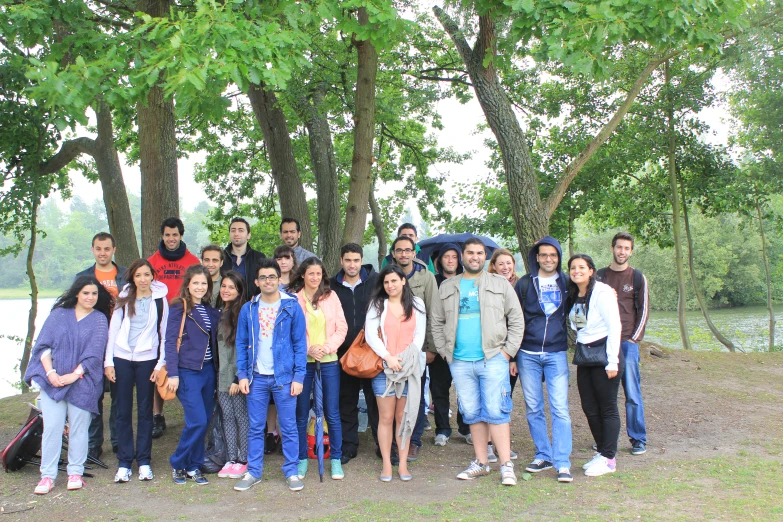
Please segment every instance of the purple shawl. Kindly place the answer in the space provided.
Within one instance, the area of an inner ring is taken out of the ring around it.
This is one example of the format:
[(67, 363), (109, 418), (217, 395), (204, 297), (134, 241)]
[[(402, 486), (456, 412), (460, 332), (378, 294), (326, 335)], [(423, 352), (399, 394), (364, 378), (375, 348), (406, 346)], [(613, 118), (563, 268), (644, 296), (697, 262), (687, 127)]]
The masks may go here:
[[(57, 308), (51, 311), (42, 328), (32, 352), (24, 380), (30, 386), (32, 380), (52, 399), (58, 402), (64, 400), (77, 407), (97, 415), (98, 411), (97, 405), (99, 397), (103, 391), (103, 360), (108, 338), (108, 324), (105, 315), (96, 310), (77, 322), (74, 308)], [(80, 363), (85, 371), (83, 378), (77, 380), (72, 384), (58, 388), (51, 385), (41, 362), (41, 353), (50, 348), (53, 365), (59, 375), (72, 373)]]

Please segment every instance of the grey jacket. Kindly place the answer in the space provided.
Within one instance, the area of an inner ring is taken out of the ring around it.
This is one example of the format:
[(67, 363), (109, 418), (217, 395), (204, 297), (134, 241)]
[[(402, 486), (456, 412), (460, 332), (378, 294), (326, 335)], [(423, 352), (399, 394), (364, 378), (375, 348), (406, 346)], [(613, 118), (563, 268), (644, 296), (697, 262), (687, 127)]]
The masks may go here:
[(419, 260), (414, 258), (413, 263), (423, 266), (423, 269), (416, 271), (408, 280), (413, 295), (423, 300), (426, 309), (427, 325), (425, 340), (423, 351), (427, 351), (436, 353), (436, 345), (433, 338), (433, 333), (431, 324), (432, 318), (434, 313), (442, 313), (442, 308), (441, 299), (438, 293), (438, 286), (434, 275), (428, 271), (426, 264)]
[[(478, 279), (480, 315), (483, 353), (486, 359), (490, 359), (502, 350), (512, 358), (516, 355), (524, 335), (524, 316), (514, 289), (505, 278), (499, 275), (482, 272)], [(439, 294), (442, 300), (442, 307), (437, 308), (428, 322), (431, 326), (432, 335), (438, 352), (448, 363), (452, 361), (455, 345), (460, 303), (460, 283), (465, 274), (460, 274), (447, 279), (440, 285)]]

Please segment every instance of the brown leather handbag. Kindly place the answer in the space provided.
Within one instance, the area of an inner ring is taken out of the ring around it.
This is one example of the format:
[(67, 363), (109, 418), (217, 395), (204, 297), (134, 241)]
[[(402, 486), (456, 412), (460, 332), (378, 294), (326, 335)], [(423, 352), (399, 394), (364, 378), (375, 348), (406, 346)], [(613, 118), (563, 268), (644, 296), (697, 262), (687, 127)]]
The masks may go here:
[[(375, 377), (383, 371), (383, 361), (372, 349), (366, 341), (365, 336), (364, 329), (362, 329), (346, 352), (340, 360), (341, 368), (348, 374), (358, 378), (371, 379)], [(381, 338), (381, 330), (379, 326), (378, 333)]]
[[(176, 396), (176, 392), (172, 391), (168, 388), (168, 373), (165, 364), (158, 372), (155, 383), (159, 394), (164, 401), (173, 400)], [(177, 352), (179, 353), (183, 335), (185, 322), (187, 314), (187, 309), (185, 301), (183, 298), (183, 314), (178, 337), (177, 339), (176, 346)]]

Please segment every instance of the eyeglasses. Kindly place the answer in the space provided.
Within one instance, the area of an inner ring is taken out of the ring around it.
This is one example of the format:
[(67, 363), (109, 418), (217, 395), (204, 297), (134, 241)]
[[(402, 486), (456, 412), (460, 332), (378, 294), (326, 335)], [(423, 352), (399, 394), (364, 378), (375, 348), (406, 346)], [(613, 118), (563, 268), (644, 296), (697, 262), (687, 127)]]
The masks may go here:
[(557, 259), (558, 255), (556, 253), (554, 254), (539, 254), (536, 256), (540, 259)]
[(410, 254), (414, 252), (416, 250), (412, 249), (408, 248), (409, 249), (395, 249), (394, 252), (398, 254)]
[(270, 275), (268, 276), (258, 276), (257, 279), (258, 282), (263, 283), (268, 280), (268, 281), (273, 282), (275, 281), (280, 277), (276, 275)]

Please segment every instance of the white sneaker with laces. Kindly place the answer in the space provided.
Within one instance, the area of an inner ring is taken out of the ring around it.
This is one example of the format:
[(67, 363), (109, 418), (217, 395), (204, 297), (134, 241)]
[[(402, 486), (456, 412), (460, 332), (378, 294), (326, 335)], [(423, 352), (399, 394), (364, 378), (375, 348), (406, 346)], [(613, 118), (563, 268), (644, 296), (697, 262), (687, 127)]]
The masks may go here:
[(131, 481), (131, 469), (123, 467), (119, 467), (117, 473), (115, 474), (114, 481), (116, 483), (125, 483)]
[(597, 452), (595, 454), (590, 461), (586, 462), (582, 467), (583, 470), (586, 470), (596, 463), (602, 458), (603, 458), (601, 454)]
[(434, 445), (437, 446), (445, 446), (448, 442), (448, 437), (444, 434), (439, 434), (435, 436), (434, 441)]
[(602, 456), (600, 460), (585, 470), (585, 475), (591, 477), (596, 477), (616, 472), (616, 459), (608, 459)]
[(498, 458), (496, 454), (495, 453), (493, 445), (490, 443), (488, 446), (487, 452), (488, 458), (488, 463), (492, 464), (498, 462)]
[(500, 469), (501, 475), (501, 481), (502, 485), (512, 486), (517, 484), (517, 479), (514, 472), (514, 466), (511, 461), (507, 461), (505, 464), (501, 465)]
[(466, 470), (458, 474), (456, 478), (463, 480), (471, 480), (477, 477), (487, 475), (490, 473), (490, 467), (487, 465), (483, 465), (477, 460), (479, 459), (474, 459)]
[(139, 467), (139, 481), (150, 481), (154, 479), (154, 476), (150, 466), (148, 465), (143, 465)]

